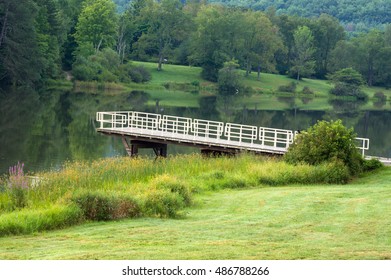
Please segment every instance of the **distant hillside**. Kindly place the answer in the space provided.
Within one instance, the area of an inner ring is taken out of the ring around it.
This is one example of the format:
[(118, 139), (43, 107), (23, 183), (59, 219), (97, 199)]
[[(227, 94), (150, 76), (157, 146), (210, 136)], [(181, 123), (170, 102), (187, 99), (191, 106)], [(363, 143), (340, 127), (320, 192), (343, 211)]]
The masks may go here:
[[(265, 11), (269, 8), (274, 7), (277, 14), (284, 14), (295, 15), (303, 17), (316, 17), (323, 13), (331, 15), (340, 20), (348, 31), (363, 31), (371, 27), (378, 27), (384, 24), (391, 23), (391, 0), (308, 0), (207, 0), (211, 3), (219, 3), (230, 6), (249, 7), (255, 10), (261, 10)], [(123, 12), (131, 0), (113, 0), (118, 6), (118, 11)], [(181, 0), (183, 3), (187, 0)]]
[(304, 17), (316, 17), (323, 13), (326, 13), (337, 18), (342, 22), (347, 23), (352, 23), (357, 24), (362, 23), (366, 25), (374, 26), (382, 24), (391, 23), (391, 0), (336, 0), (209, 0), (209, 2), (222, 3), (227, 5), (249, 7), (255, 10), (266, 10), (273, 6), (276, 10), (277, 14), (283, 14), (296, 15)]

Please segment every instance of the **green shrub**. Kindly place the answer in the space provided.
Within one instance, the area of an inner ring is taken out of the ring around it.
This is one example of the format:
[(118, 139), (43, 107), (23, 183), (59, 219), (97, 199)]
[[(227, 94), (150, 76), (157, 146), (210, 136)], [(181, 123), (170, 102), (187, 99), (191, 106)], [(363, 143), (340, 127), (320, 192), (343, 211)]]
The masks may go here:
[(197, 80), (194, 81), (193, 82), (192, 80), (191, 85), (195, 87), (199, 87), (200, 86), (200, 82)]
[(376, 92), (374, 95), (375, 98), (379, 100), (377, 101), (386, 101), (387, 97), (386, 96), (383, 92)]
[(314, 93), (314, 91), (307, 86), (305, 86), (304, 88), (303, 86), (302, 93), (308, 95), (313, 95)]
[(1, 215), (0, 224), (0, 236), (15, 234), (27, 234), (35, 232), (63, 228), (77, 224), (82, 220), (82, 213), (80, 209), (74, 205), (57, 205), (44, 209), (34, 210), (28, 209), (24, 209)]
[(152, 180), (151, 184), (152, 186), (157, 188), (158, 189), (163, 189), (168, 190), (179, 195), (179, 196), (183, 198), (183, 201), (187, 207), (188, 206), (190, 205), (192, 201), (192, 193), (189, 186), (178, 179), (177, 177), (168, 175), (169, 174), (163, 174), (159, 176), (158, 176)]
[(287, 85), (282, 85), (278, 87), (278, 91), (283, 92), (294, 93), (296, 90), (297, 85), (295, 81), (294, 83), (293, 81), (291, 82)]
[(361, 90), (361, 86), (365, 83), (363, 78), (361, 74), (357, 71), (351, 68), (346, 68), (335, 72), (335, 73), (328, 75), (327, 78), (331, 80), (335, 83), (335, 87), (330, 90), (330, 93), (337, 96), (349, 96), (354, 97), (359, 100), (368, 100), (368, 95)]
[(370, 171), (378, 169), (384, 167), (383, 163), (378, 160), (379, 159), (374, 159), (364, 160), (363, 165), (364, 172), (365, 171)]
[(88, 191), (77, 194), (72, 200), (82, 211), (84, 219), (91, 220), (100, 221), (117, 219), (127, 217), (135, 217), (141, 215), (140, 209), (136, 201), (129, 197), (123, 196), (122, 197), (116, 196), (102, 192), (93, 192)]
[(177, 193), (169, 190), (164, 189), (155, 190), (147, 193), (144, 199), (143, 212), (144, 213), (149, 216), (153, 216), (169, 218), (174, 218), (178, 216), (178, 211), (186, 206), (186, 204), (183, 197)]
[(132, 67), (129, 73), (132, 81), (138, 83), (143, 83), (148, 81), (151, 79), (151, 75), (150, 73), (145, 67), (141, 66), (134, 66), (136, 67)]
[(319, 183), (336, 184), (347, 184), (350, 178), (350, 171), (348, 167), (342, 162), (338, 160), (335, 161), (332, 161), (327, 163), (320, 167), (316, 175), (315, 176), (319, 178), (323, 177), (323, 181), (319, 181)]
[(293, 144), (289, 148), (284, 157), (288, 163), (297, 164), (301, 162), (307, 163), (311, 165), (315, 165), (325, 162), (336, 161), (340, 161), (347, 166), (352, 174), (357, 174), (361, 172), (363, 159), (355, 145), (355, 138), (356, 136), (352, 129), (348, 129), (343, 125), (341, 120), (328, 122), (326, 121), (319, 121), (307, 130), (297, 135)]

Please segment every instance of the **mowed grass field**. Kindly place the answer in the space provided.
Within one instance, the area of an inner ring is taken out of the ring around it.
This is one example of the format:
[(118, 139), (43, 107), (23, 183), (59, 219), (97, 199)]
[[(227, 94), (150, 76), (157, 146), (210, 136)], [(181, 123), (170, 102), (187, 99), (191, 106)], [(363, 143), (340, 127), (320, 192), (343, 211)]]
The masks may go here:
[[(333, 106), (329, 104), (329, 97), (333, 97), (328, 93), (334, 85), (329, 81), (303, 78), (300, 82), (286, 76), (267, 73), (261, 73), (260, 80), (257, 79), (257, 73), (253, 72), (246, 78), (243, 70), (239, 71), (243, 77), (243, 83), (254, 90), (251, 96), (238, 97), (234, 102), (240, 106), (245, 106), (248, 108), (284, 110), (289, 109), (294, 105), (277, 99), (282, 98), (296, 98), (294, 107), (298, 109), (315, 110), (329, 110)], [(201, 68), (197, 67), (173, 65), (169, 64), (163, 65), (163, 71), (157, 71), (157, 63), (137, 62), (135, 60), (134, 65), (142, 65), (151, 72), (152, 80), (142, 85), (136, 84), (130, 85), (147, 91), (152, 98), (148, 105), (154, 105), (157, 99), (161, 105), (179, 106), (186, 107), (199, 107), (199, 98), (204, 95), (216, 94), (216, 84), (207, 81), (201, 78)], [(363, 87), (363, 91), (367, 93), (370, 100), (361, 106), (362, 109), (381, 110), (387, 110), (391, 109), (391, 90), (378, 87)], [(163, 86), (166, 84), (176, 85), (180, 88), (181, 84), (191, 85), (194, 82), (198, 82), (200, 86), (198, 94), (176, 88), (168, 90)], [(295, 93), (281, 93), (278, 87), (288, 85), (293, 82), (297, 84)], [(378, 99), (373, 96), (378, 92), (383, 92), (387, 99), (386, 102), (380, 106), (377, 105)], [(308, 95), (302, 93), (304, 87), (308, 88), (314, 93)]]
[(289, 259), (391, 259), (391, 168), (388, 167), (357, 179), (346, 185), (295, 185), (268, 187), (263, 186), (241, 189), (224, 189), (214, 192), (206, 192), (196, 195), (194, 206), (185, 209), (186, 213), (183, 217), (175, 219), (142, 218), (105, 222), (91, 222), (66, 229), (21, 236), (0, 237), (0, 259), (168, 259)]

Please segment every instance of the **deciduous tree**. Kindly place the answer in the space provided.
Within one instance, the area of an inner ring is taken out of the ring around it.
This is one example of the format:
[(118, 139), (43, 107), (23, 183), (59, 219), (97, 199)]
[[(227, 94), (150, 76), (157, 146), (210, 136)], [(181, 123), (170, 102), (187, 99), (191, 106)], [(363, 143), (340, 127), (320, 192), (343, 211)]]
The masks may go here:
[(85, 0), (84, 6), (78, 19), (75, 36), (77, 42), (79, 46), (86, 44), (91, 44), (96, 52), (107, 47), (111, 48), (115, 45), (118, 28), (118, 19), (116, 11), (116, 7), (112, 0)]
[(308, 76), (314, 73), (315, 63), (313, 56), (316, 50), (314, 46), (314, 38), (310, 29), (306, 26), (300, 26), (294, 33), (294, 53), (293, 66), (291, 69), (291, 75), (295, 75), (298, 81), (302, 76)]

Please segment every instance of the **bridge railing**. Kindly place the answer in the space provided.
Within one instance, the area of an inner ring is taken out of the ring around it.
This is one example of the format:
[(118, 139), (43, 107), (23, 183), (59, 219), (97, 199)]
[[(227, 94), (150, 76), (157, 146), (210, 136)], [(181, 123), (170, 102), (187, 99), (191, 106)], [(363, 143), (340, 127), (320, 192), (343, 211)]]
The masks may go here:
[(211, 121), (199, 119), (194, 119), (192, 122), (191, 129), (191, 133), (196, 137), (219, 139), (221, 138), (224, 130), (224, 123), (222, 122)]
[(98, 122), (100, 122), (100, 128), (105, 128), (105, 124), (109, 124), (108, 127), (113, 128), (122, 128), (127, 127), (127, 122), (126, 118), (127, 116), (127, 112), (98, 112), (96, 117)]
[(140, 112), (128, 112), (128, 127), (131, 128), (147, 130), (157, 130), (159, 126), (160, 122), (161, 116), (160, 114), (156, 114)]
[(257, 130), (258, 130), (256, 126), (243, 125), (231, 123), (226, 123), (225, 126), (224, 135), (228, 140), (229, 141), (236, 141), (242, 143), (242, 142), (247, 143), (251, 143), (252, 145), (256, 139), (257, 141)]
[(259, 139), (262, 145), (266, 145), (276, 147), (281, 147), (288, 148), (291, 143), (292, 145), (293, 141), (293, 131), (289, 130), (276, 129), (272, 128), (260, 127), (259, 130)]
[(367, 138), (362, 138), (356, 137), (358, 138), (355, 138), (357, 143), (356, 147), (361, 150), (363, 158), (365, 155), (365, 151), (368, 150), (369, 150), (369, 139)]
[[(238, 124), (213, 121), (149, 113), (132, 111), (120, 111), (118, 112), (98, 112), (96, 117), (101, 129), (114, 129), (129, 130), (134, 132), (145, 133), (156, 135), (170, 135), (177, 138), (183, 137), (185, 139), (201, 140), (205, 142), (209, 141), (215, 143), (227, 141), (232, 143), (234, 142), (253, 146), (254, 145), (277, 148), (281, 150), (287, 150), (292, 143), (296, 134), (291, 130), (287, 130)], [(357, 148), (361, 150), (363, 156), (365, 155), (365, 151), (369, 149), (369, 138), (356, 138), (357, 144)]]
[(160, 127), (161, 131), (175, 134), (179, 134), (188, 135), (190, 131), (190, 128), (192, 120), (191, 118), (178, 117), (176, 116), (163, 115), (160, 121)]

